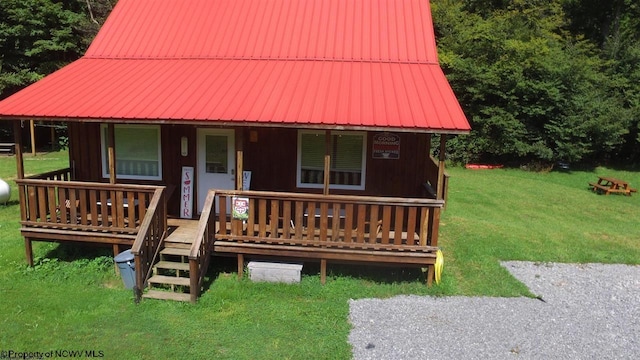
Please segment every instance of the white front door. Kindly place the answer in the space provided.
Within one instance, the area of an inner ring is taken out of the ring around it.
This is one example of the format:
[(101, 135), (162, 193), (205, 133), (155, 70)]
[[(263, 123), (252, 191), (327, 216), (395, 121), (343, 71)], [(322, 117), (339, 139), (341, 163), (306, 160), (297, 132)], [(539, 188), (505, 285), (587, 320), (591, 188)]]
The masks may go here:
[[(198, 208), (200, 213), (202, 209), (209, 189), (235, 189), (235, 159), (234, 130), (222, 129), (198, 129), (198, 176), (197, 180), (198, 188)], [(216, 213), (218, 209), (216, 205)]]

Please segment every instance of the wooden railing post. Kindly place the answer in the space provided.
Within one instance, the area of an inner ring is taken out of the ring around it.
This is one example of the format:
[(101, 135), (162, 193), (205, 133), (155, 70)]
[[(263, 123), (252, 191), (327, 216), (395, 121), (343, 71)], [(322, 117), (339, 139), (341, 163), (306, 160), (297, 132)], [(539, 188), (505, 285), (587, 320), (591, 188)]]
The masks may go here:
[[(215, 227), (215, 206), (216, 192), (213, 190), (209, 190), (203, 208), (199, 222), (198, 227), (194, 241), (191, 246), (189, 255), (190, 281), (190, 302), (195, 303), (200, 294), (200, 290), (206, 274), (213, 246)], [(226, 226), (221, 221), (220, 226)], [(223, 210), (221, 203), (220, 210)]]
[(136, 283), (135, 288), (136, 302), (140, 301), (147, 280), (150, 276), (153, 265), (158, 255), (167, 232), (166, 221), (166, 199), (164, 191), (164, 186), (155, 190), (149, 206), (136, 237), (131, 250), (135, 258), (136, 270)]

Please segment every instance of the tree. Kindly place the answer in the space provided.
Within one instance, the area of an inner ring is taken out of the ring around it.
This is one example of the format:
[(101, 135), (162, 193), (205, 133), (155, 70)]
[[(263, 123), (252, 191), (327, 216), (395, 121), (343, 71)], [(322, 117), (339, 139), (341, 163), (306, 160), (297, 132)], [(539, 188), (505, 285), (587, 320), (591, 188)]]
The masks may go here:
[(567, 21), (561, 1), (491, 1), (490, 13), (484, 8), (476, 13), (478, 1), (437, 0), (433, 2), (441, 63), (472, 124), (471, 136), (457, 138), (451, 145), (456, 158), (462, 161), (580, 161), (595, 154), (608, 153), (623, 144), (623, 135), (628, 133), (630, 116), (620, 105), (625, 101), (617, 93), (620, 79), (606, 75), (607, 62), (600, 57), (598, 48), (588, 41), (567, 31)]
[(605, 2), (593, 0), (565, 0), (564, 5), (570, 20), (569, 27), (574, 34), (583, 36), (597, 44), (601, 50), (601, 57), (607, 61), (606, 76), (610, 79), (615, 79), (616, 107), (614, 112), (628, 118), (629, 124), (629, 130), (622, 145), (615, 149), (615, 154), (610, 154), (628, 161), (640, 161), (640, 111), (640, 5), (634, 0), (614, 0)]
[(111, 7), (111, 0), (90, 1), (86, 0), (1, 0), (0, 5), (0, 73), (0, 98), (3, 98), (78, 58), (82, 55), (97, 32), (100, 22), (91, 18), (103, 21)]

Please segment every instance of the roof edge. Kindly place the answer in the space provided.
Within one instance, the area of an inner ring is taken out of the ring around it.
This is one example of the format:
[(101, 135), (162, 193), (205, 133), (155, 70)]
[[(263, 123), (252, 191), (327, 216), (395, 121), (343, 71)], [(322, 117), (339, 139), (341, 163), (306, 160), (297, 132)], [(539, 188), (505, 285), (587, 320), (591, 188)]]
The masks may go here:
[(409, 128), (394, 127), (372, 126), (353, 126), (310, 124), (270, 123), (262, 123), (247, 121), (237, 121), (219, 120), (215, 121), (160, 119), (123, 119), (89, 118), (28, 117), (20, 117), (0, 115), (0, 120), (15, 121), (27, 121), (32, 120), (37, 121), (60, 122), (95, 123), (134, 124), (161, 125), (189, 125), (199, 127), (225, 127), (229, 128), (233, 127), (274, 128), (325, 130), (348, 131), (369, 131), (392, 132), (444, 134), (461, 135), (469, 134), (470, 130), (455, 129)]

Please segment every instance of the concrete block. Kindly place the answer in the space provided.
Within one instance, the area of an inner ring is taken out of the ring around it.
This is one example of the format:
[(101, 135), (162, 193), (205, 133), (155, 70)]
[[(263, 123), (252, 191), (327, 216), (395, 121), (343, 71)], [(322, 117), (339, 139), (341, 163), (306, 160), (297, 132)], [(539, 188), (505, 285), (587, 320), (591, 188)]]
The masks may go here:
[(303, 265), (301, 264), (297, 264), (273, 262), (262, 262), (252, 261), (248, 263), (249, 276), (252, 281), (278, 282), (291, 283), (299, 283), (301, 278), (301, 272)]

